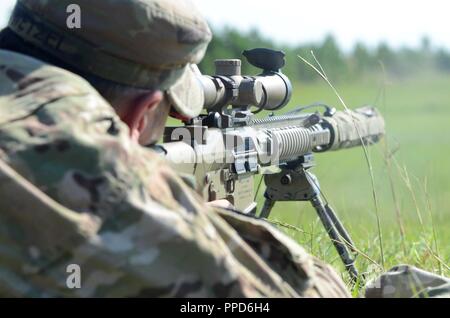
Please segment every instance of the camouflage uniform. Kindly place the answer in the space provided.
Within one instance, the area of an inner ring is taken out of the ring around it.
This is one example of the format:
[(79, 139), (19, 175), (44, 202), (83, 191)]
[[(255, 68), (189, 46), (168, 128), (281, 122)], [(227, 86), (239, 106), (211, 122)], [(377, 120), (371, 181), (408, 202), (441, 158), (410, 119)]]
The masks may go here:
[[(17, 53), (0, 50), (0, 295), (23, 297), (111, 297), (190, 296), (251, 297), (349, 297), (341, 278), (328, 266), (308, 254), (293, 241), (263, 221), (212, 209), (173, 172), (159, 155), (130, 140), (128, 127), (119, 118), (112, 107), (83, 79), (69, 72)], [(163, 82), (158, 88), (165, 91), (176, 109), (188, 116), (198, 113), (199, 98), (194, 89), (182, 90), (194, 84), (185, 66), (177, 67), (182, 71), (174, 78), (170, 68), (157, 68), (149, 56), (150, 62), (140, 70), (137, 65), (145, 62), (138, 59), (124, 68), (114, 65), (117, 72), (135, 70), (126, 78), (113, 78), (125, 84), (133, 78), (138, 82), (153, 74)], [(182, 27), (172, 28), (185, 45), (183, 54), (166, 56), (175, 60), (185, 57), (184, 64), (199, 61), (206, 47), (207, 36), (192, 31), (192, 26), (201, 28), (203, 24), (197, 21), (188, 28), (187, 18), (174, 15), (173, 1), (132, 0), (126, 1), (105, 0), (101, 2), (77, 1), (86, 5), (104, 3), (150, 5), (145, 12), (160, 19), (169, 17), (170, 23), (184, 23)], [(35, 45), (27, 24), (21, 11), (11, 22), (15, 31)], [(66, 284), (69, 274), (66, 270), (71, 263), (81, 267), (81, 288), (69, 289)], [(19, 0), (20, 5), (39, 11), (51, 2), (55, 10), (67, 0)], [(94, 74), (106, 77), (108, 72), (101, 62), (91, 69)], [(160, 57), (173, 46), (173, 39), (162, 40), (166, 49), (152, 54)], [(61, 55), (80, 53), (60, 44)], [(102, 44), (104, 49), (89, 53), (102, 55), (115, 45)], [(149, 22), (135, 11), (139, 23)], [(185, 105), (191, 99), (197, 99), (194, 106)]]

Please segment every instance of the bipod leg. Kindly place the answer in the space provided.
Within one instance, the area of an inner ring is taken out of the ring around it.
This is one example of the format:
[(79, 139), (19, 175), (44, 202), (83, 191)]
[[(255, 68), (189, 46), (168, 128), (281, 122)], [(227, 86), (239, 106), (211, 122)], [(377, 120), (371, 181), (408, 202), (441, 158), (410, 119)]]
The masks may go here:
[[(310, 201), (312, 205), (315, 209), (330, 238), (331, 239), (353, 282), (357, 282), (356, 281), (358, 277), (358, 272), (354, 264), (354, 260), (351, 256), (347, 247), (347, 244), (342, 239), (346, 240), (349, 238), (348, 233), (346, 238), (342, 235), (336, 226), (333, 220), (333, 216), (329, 213), (330, 208), (327, 208), (319, 196), (314, 196)], [(336, 217), (333, 212), (334, 217)], [(341, 223), (342, 230), (343, 227)]]

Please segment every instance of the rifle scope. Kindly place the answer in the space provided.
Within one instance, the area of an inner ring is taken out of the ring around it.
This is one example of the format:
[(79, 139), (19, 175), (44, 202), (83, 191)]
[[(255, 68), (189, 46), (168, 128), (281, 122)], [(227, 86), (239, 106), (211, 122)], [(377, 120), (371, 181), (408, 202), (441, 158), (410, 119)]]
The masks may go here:
[(247, 50), (242, 53), (249, 63), (258, 68), (262, 69), (262, 73), (255, 76), (241, 76), (241, 60), (237, 59), (221, 59), (215, 61), (216, 72), (214, 76), (210, 76), (204, 75), (200, 77), (204, 92), (205, 100), (204, 107), (209, 111), (216, 111), (220, 112), (226, 107), (230, 105), (234, 107), (247, 107), (254, 106), (260, 109), (273, 111), (281, 108), (289, 102), (292, 92), (292, 87), (289, 80), (280, 70), (285, 64), (284, 53), (280, 51), (276, 51), (268, 49), (258, 48), (257, 49)]

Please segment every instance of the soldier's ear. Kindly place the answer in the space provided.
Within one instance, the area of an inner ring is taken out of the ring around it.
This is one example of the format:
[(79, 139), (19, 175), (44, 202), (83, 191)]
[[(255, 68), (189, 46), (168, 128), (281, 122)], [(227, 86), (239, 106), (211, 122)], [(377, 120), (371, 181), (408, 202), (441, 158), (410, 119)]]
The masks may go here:
[(136, 98), (134, 102), (127, 106), (125, 111), (122, 115), (121, 118), (128, 126), (130, 130), (130, 135), (132, 139), (138, 141), (141, 134), (144, 130), (146, 126), (147, 117), (146, 115), (149, 110), (155, 108), (160, 104), (163, 99), (163, 93), (159, 91), (156, 91), (151, 93), (142, 95)]

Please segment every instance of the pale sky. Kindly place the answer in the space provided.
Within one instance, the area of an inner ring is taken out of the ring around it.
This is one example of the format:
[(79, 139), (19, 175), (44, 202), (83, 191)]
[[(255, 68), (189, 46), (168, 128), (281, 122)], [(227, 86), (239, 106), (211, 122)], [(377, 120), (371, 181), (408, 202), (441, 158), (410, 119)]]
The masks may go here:
[[(424, 1), (408, 0), (374, 0), (370, 1), (356, 0), (307, 0), (193, 0), (208, 19), (212, 26), (219, 27), (226, 25), (232, 25), (240, 29), (245, 30), (255, 27), (268, 37), (286, 43), (295, 43), (315, 42), (321, 40), (328, 33), (333, 33), (344, 48), (349, 48), (357, 41), (362, 41), (369, 45), (375, 45), (381, 41), (385, 41), (392, 46), (397, 47), (404, 45), (411, 46), (418, 46), (423, 35), (428, 35), (435, 46), (450, 48), (450, 2), (443, 0), (430, 0)], [(5, 25), (7, 18), (7, 13), (16, 0), (0, 0), (0, 27)]]

